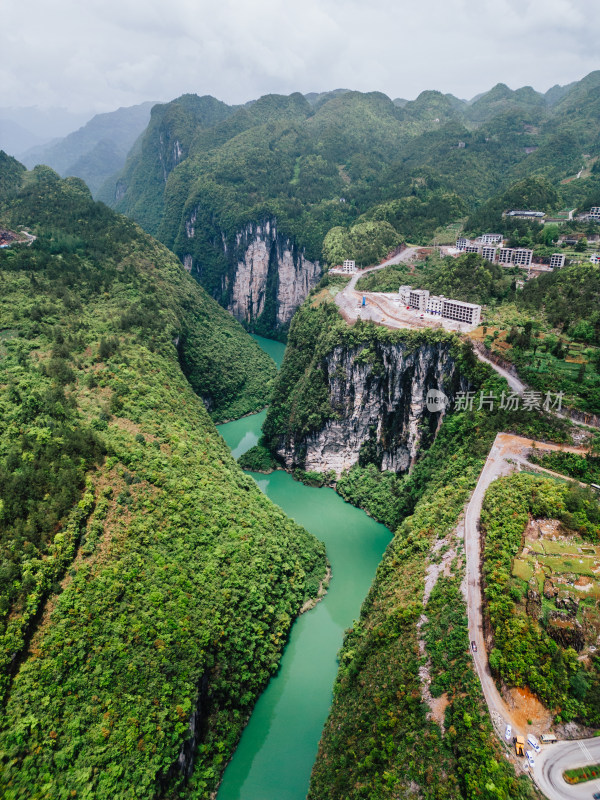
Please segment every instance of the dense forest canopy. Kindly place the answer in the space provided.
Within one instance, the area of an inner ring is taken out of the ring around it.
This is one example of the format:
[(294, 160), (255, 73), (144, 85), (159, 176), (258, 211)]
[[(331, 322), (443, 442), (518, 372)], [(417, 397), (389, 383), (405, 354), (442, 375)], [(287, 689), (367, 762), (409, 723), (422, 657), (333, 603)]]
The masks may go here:
[[(241, 415), (264, 405), (276, 367), (245, 331), (188, 276), (177, 259), (130, 221), (94, 201), (80, 179), (62, 180), (47, 167), (28, 172), (0, 153), (0, 225), (7, 230), (27, 227), (37, 239), (0, 250), (0, 404), (3, 422), (0, 438), (0, 790), (2, 797), (105, 798), (174, 796), (194, 771), (188, 791), (204, 797), (214, 789), (256, 699), (276, 667), (292, 620), (305, 600), (316, 595), (326, 566), (323, 546), (276, 508), (236, 466), (197, 393), (204, 395), (215, 419)], [(197, 710), (201, 724), (193, 737), (189, 725)]]
[[(223, 280), (232, 268), (225, 256), (235, 247), (235, 236), (246, 224), (276, 218), (280, 233), (297, 243), (309, 259), (337, 262), (343, 248), (352, 251), (361, 262), (373, 255), (352, 242), (356, 223), (387, 222), (401, 239), (426, 243), (440, 226), (468, 215), (467, 229), (499, 228), (506, 205), (539, 205), (551, 212), (564, 201), (556, 188), (558, 181), (577, 172), (587, 158), (592, 166), (600, 152), (589, 119), (597, 103), (600, 75), (594, 73), (561, 94), (542, 95), (527, 87), (513, 92), (501, 84), (469, 104), (438, 92), (424, 92), (414, 101), (399, 105), (380, 93), (334, 92), (315, 97), (269, 95), (242, 107), (229, 107), (211, 97), (184, 96), (153, 109), (151, 122), (121, 173), (104, 185), (99, 197), (134, 218), (182, 257), (189, 255), (198, 266), (193, 273), (213, 296), (223, 302)], [(600, 201), (600, 183), (592, 176), (565, 187), (564, 194), (572, 202)], [(380, 229), (374, 238), (386, 243), (395, 237)]]

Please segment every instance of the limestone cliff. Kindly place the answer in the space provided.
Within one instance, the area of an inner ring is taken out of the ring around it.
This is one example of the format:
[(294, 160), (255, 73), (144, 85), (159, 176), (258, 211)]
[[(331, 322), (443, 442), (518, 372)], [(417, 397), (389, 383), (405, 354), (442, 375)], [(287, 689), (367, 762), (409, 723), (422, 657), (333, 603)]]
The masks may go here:
[[(287, 468), (323, 472), (333, 471), (338, 475), (356, 464), (376, 463), (383, 470), (402, 472), (410, 469), (420, 449), (433, 441), (447, 410), (433, 412), (427, 409), (427, 395), (430, 389), (443, 391), (452, 401), (457, 391), (469, 388), (469, 381), (460, 373), (456, 359), (456, 341), (449, 337), (441, 337), (437, 340), (373, 341), (352, 347), (342, 344), (335, 347), (308, 370), (307, 387), (289, 382), (297, 396), (282, 410), (282, 406), (273, 410), (271, 419), (279, 417), (277, 436), (270, 435), (270, 447)], [(311, 430), (295, 425), (294, 420), (300, 417), (299, 406), (302, 396), (320, 380), (321, 414), (312, 416)], [(269, 420), (264, 429), (268, 432), (277, 429)]]
[[(219, 242), (228, 267), (221, 277), (220, 298), (232, 314), (250, 328), (266, 332), (280, 329), (288, 324), (297, 308), (320, 279), (322, 271), (319, 261), (310, 261), (292, 240), (278, 232), (276, 220), (272, 218), (258, 223), (249, 223), (230, 240), (223, 234), (214, 237), (215, 243)], [(197, 231), (197, 211), (192, 211), (185, 223), (185, 235), (190, 244), (189, 251), (181, 254), (185, 267), (202, 280), (202, 265), (195, 256), (193, 244)]]

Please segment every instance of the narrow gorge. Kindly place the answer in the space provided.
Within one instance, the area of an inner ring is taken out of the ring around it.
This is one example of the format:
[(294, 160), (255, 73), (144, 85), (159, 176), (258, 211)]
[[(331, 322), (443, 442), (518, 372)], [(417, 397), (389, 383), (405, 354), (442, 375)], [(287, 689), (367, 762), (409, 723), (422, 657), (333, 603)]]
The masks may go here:
[[(411, 469), (419, 453), (432, 443), (457, 392), (468, 390), (472, 385), (461, 366), (469, 357), (469, 351), (456, 337), (440, 332), (391, 331), (368, 324), (358, 324), (351, 330), (327, 304), (313, 309), (308, 303), (299, 312), (292, 325), (286, 358), (275, 388), (273, 403), (268, 413), (264, 429), (267, 447), (286, 469), (340, 475), (356, 465), (374, 464), (380, 470), (403, 473)], [(436, 411), (427, 401), (432, 392), (443, 392), (448, 402)]]
[[(218, 257), (223, 263), (220, 284), (206, 287), (236, 318), (250, 329), (265, 333), (279, 333), (288, 326), (294, 313), (320, 279), (322, 271), (319, 261), (306, 258), (304, 250), (288, 237), (278, 232), (276, 218), (268, 218), (260, 222), (249, 222), (229, 238), (222, 230), (212, 237), (215, 249), (219, 249)], [(202, 283), (206, 280), (203, 267), (204, 244), (196, 239), (198, 211), (193, 210), (184, 224), (185, 237), (180, 237), (176, 250), (187, 270)]]

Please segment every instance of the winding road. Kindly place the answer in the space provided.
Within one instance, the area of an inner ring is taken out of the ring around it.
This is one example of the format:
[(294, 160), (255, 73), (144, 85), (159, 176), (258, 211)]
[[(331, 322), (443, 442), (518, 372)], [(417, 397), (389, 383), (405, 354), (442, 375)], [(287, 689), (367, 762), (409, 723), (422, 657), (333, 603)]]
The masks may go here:
[[(354, 274), (346, 286), (336, 294), (335, 301), (346, 321), (353, 322), (359, 319), (372, 321), (394, 329), (405, 328), (439, 328), (442, 324), (439, 319), (430, 317), (421, 319), (419, 314), (414, 311), (406, 311), (405, 307), (401, 304), (399, 296), (393, 297), (390, 293), (376, 292), (356, 292), (356, 285), (358, 280), (367, 274), (384, 268), (390, 265), (409, 261), (417, 252), (417, 248), (409, 247), (379, 265), (366, 268)], [(444, 320), (444, 327), (459, 331), (465, 327), (458, 323), (454, 323), (448, 320)], [(361, 305), (363, 295), (368, 299), (365, 306)]]
[[(466, 573), (463, 591), (467, 605), (469, 640), (476, 643), (477, 651), (472, 653), (475, 667), (495, 729), (503, 742), (506, 725), (511, 724), (513, 735), (527, 735), (533, 729), (521, 730), (513, 712), (498, 690), (490, 670), (483, 631), (482, 600), (480, 567), (481, 561), (480, 518), (483, 500), (487, 489), (493, 481), (522, 467), (532, 468), (526, 457), (533, 446), (540, 450), (560, 450), (577, 453), (586, 452), (583, 448), (543, 443), (505, 433), (498, 433), (465, 512)], [(564, 770), (593, 763), (600, 763), (600, 737), (586, 740), (564, 741), (544, 746), (536, 758), (536, 766), (530, 772), (532, 779), (549, 800), (591, 800), (593, 794), (600, 791), (600, 780), (572, 786), (566, 783), (562, 777)], [(366, 293), (369, 305), (361, 306), (362, 294), (356, 291), (357, 281), (364, 275), (392, 264), (410, 260), (416, 252), (416, 248), (408, 248), (382, 264), (365, 269), (353, 275), (350, 281), (335, 297), (335, 301), (346, 320), (368, 319), (391, 328), (414, 328), (439, 327), (439, 321), (421, 319), (412, 313), (404, 314), (404, 308), (383, 293)], [(476, 358), (490, 366), (506, 380), (511, 391), (521, 396), (528, 389), (520, 379), (475, 349)], [(537, 471), (551, 472), (536, 466)], [(567, 419), (565, 415), (555, 412), (557, 416)]]
[[(472, 653), (475, 667), (492, 720), (499, 736), (503, 739), (506, 724), (511, 724), (513, 736), (542, 732), (520, 729), (513, 713), (498, 690), (490, 670), (483, 630), (483, 617), (480, 566), (481, 558), (480, 516), (485, 493), (493, 481), (514, 471), (516, 466), (531, 467), (526, 457), (534, 445), (536, 449), (550, 451), (562, 450), (581, 454), (586, 451), (582, 448), (538, 442), (510, 434), (498, 433), (465, 512), (466, 579), (463, 589), (467, 605), (469, 640), (476, 643), (477, 651)], [(582, 784), (572, 787), (562, 779), (563, 770), (595, 762), (600, 764), (600, 738), (584, 740), (564, 741), (542, 747), (541, 753), (536, 756), (536, 765), (532, 772), (532, 778), (549, 800), (590, 799), (595, 791), (600, 791), (600, 782)]]
[(562, 776), (566, 769), (600, 763), (600, 736), (592, 739), (583, 740), (565, 741), (544, 747), (541, 753), (536, 757), (535, 780), (541, 791), (552, 800), (591, 800), (593, 794), (600, 791), (600, 779), (572, 786), (566, 783)]

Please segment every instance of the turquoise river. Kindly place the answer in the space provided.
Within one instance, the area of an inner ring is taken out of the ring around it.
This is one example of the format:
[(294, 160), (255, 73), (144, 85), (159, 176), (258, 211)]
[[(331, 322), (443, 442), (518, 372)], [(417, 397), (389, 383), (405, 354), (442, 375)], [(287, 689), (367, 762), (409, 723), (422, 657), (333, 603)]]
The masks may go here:
[[(283, 470), (267, 475), (250, 473), (262, 491), (288, 515), (325, 543), (332, 570), (332, 579), (325, 599), (295, 621), (277, 673), (259, 699), (219, 789), (218, 800), (305, 800), (322, 729), (330, 708), (337, 667), (336, 657), (345, 631), (359, 615), (361, 606), (391, 535), (389, 530), (343, 500), (332, 489), (308, 487), (294, 480)], [(235, 458), (251, 447), (258, 441), (265, 411), (218, 427)], [(255, 337), (259, 343), (280, 366), (284, 345)]]

